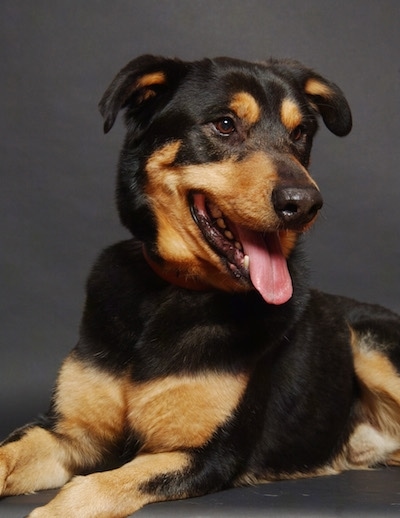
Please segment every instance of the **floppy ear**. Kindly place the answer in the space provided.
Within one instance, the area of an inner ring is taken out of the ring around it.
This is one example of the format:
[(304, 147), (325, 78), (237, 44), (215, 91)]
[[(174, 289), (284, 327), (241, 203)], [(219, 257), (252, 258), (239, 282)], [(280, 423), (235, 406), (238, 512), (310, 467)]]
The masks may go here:
[(345, 136), (351, 131), (352, 125), (352, 118), (350, 108), (346, 99), (343, 93), (337, 85), (327, 80), (316, 74), (312, 74), (306, 80), (304, 86), (304, 90), (311, 102), (319, 112), (327, 128), (333, 133), (338, 136)]
[(116, 76), (104, 94), (99, 104), (99, 108), (104, 120), (104, 133), (110, 131), (117, 117), (119, 111), (124, 108), (129, 108), (128, 115), (135, 119), (136, 124), (140, 125), (150, 121), (154, 113), (168, 102), (181, 80), (186, 74), (188, 69), (187, 64), (179, 60), (149, 55), (143, 55), (129, 62)]
[(304, 92), (312, 105), (319, 113), (328, 129), (337, 136), (345, 136), (351, 131), (352, 125), (352, 118), (350, 108), (346, 99), (342, 91), (336, 84), (325, 79), (321, 76), (297, 61), (293, 60), (271, 60), (274, 69), (279, 73), (287, 77), (291, 77), (300, 87)]

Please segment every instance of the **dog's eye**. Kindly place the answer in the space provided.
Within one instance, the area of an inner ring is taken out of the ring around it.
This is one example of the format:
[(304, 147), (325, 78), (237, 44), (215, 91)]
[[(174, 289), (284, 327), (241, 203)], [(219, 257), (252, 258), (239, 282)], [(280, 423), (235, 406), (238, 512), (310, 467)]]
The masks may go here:
[(292, 140), (295, 141), (299, 141), (305, 134), (306, 130), (304, 126), (303, 125), (299, 125), (293, 129), (290, 134)]
[(213, 124), (216, 130), (220, 135), (224, 136), (228, 136), (233, 133), (236, 129), (235, 124), (232, 118), (230, 117), (223, 117), (214, 122)]

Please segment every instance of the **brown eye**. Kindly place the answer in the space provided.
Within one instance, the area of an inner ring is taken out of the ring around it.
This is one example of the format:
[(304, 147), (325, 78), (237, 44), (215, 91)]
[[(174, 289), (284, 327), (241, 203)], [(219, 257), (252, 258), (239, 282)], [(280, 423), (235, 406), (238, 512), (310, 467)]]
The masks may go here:
[(305, 134), (305, 128), (303, 125), (299, 125), (293, 129), (290, 134), (291, 138), (293, 141), (297, 141), (301, 139)]
[(224, 136), (228, 136), (234, 132), (236, 131), (234, 120), (230, 117), (224, 117), (220, 119), (219, 119), (213, 123), (216, 130), (220, 135)]

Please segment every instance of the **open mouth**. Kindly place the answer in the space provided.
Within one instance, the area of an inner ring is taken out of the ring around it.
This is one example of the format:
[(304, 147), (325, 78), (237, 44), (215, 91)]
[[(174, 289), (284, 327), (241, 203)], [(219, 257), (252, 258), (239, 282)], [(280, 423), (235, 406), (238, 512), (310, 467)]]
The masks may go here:
[(195, 193), (192, 197), (191, 210), (193, 218), (210, 247), (218, 254), (231, 274), (239, 281), (252, 284), (259, 292), (266, 302), (272, 304), (283, 304), (291, 298), (293, 291), (292, 282), (287, 266), (287, 262), (280, 245), (280, 237), (278, 232), (258, 232), (232, 222), (226, 217), (218, 206), (207, 200), (203, 194)]
[(244, 254), (242, 245), (232, 232), (233, 226), (227, 219), (216, 205), (206, 201), (205, 196), (200, 194), (194, 194), (191, 209), (193, 217), (211, 248), (224, 260), (228, 268), (235, 278), (250, 282), (249, 265), (249, 257)]

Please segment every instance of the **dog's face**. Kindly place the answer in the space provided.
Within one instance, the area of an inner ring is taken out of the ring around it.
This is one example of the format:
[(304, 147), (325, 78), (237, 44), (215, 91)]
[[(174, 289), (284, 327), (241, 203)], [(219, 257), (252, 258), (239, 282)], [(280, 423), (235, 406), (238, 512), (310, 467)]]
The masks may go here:
[(317, 129), (317, 119), (320, 115), (328, 128), (336, 135), (345, 135), (351, 130), (351, 114), (346, 100), (337, 86), (296, 62), (290, 61), (272, 61), (256, 64), (225, 58), (190, 63), (145, 55), (129, 63), (115, 78), (100, 103), (106, 133), (110, 130), (120, 109), (126, 108), (127, 137), (119, 160), (118, 203), (122, 222), (144, 243), (147, 256), (160, 275), (170, 279), (177, 275), (191, 283), (231, 291), (257, 289), (268, 304), (282, 304), (290, 299), (293, 287), (286, 262), (296, 243), (298, 235), (310, 227), (322, 205), (322, 198), (316, 185), (307, 170), (313, 137)]

